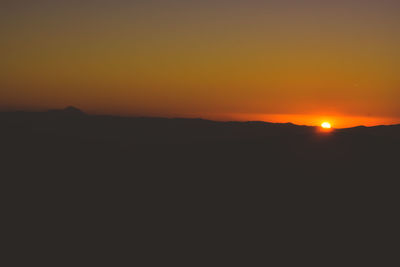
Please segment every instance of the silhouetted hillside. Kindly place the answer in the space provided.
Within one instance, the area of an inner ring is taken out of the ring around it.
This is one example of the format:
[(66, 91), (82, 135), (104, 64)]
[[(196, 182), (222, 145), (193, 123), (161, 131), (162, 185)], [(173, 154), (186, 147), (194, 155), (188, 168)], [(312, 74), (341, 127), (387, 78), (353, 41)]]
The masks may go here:
[[(289, 251), (293, 257), (301, 257), (309, 253), (324, 258), (337, 247), (359, 254), (364, 250), (362, 239), (372, 239), (378, 244), (382, 241), (371, 229), (379, 227), (382, 235), (388, 234), (394, 221), (390, 218), (396, 211), (399, 171), (400, 126), (359, 127), (324, 133), (313, 127), (257, 122), (219, 122), (197, 119), (135, 118), (108, 116), (89, 116), (74, 108), (45, 112), (0, 112), (1, 171), (3, 184), (12, 199), (10, 206), (23, 217), (16, 220), (29, 221), (34, 232), (21, 228), (18, 235), (33, 235), (32, 240), (45, 240), (51, 242), (51, 232), (57, 232), (63, 241), (80, 246), (75, 240), (88, 240), (107, 239), (109, 244), (124, 242), (126, 248), (133, 249), (138, 253), (154, 253), (162, 257), (172, 256), (178, 250), (181, 258), (192, 258), (205, 247), (227, 256), (234, 245), (247, 252), (259, 249), (277, 253), (290, 242), (294, 249)], [(132, 235), (140, 245), (133, 248), (129, 240), (121, 241), (121, 237)], [(263, 247), (265, 239), (273, 241), (274, 247)], [(92, 242), (85, 250), (96, 251), (96, 242)], [(254, 265), (247, 258), (241, 266)]]
[[(294, 171), (293, 166), (301, 168), (295, 175), (302, 175), (304, 170), (309, 174), (323, 172), (325, 167), (331, 170), (324, 175), (333, 175), (336, 171), (343, 177), (350, 173), (364, 171), (356, 169), (356, 165), (378, 166), (396, 162), (400, 138), (400, 126), (357, 127), (348, 129), (335, 130), (329, 133), (322, 132), (316, 127), (299, 126), (291, 124), (277, 124), (261, 122), (219, 122), (197, 119), (134, 118), (110, 116), (90, 116), (75, 108), (69, 108), (62, 110), (54, 110), (47, 112), (12, 112), (0, 114), (1, 134), (4, 150), (12, 154), (30, 155), (33, 161), (42, 157), (46, 158), (49, 152), (56, 157), (63, 157), (73, 149), (76, 154), (67, 160), (73, 160), (87, 154), (86, 161), (95, 165), (99, 157), (110, 166), (132, 160), (131, 167), (137, 162), (156, 165), (164, 164), (175, 158), (174, 162), (185, 162), (192, 158), (191, 164), (199, 164), (200, 172), (207, 170), (209, 161), (216, 163), (217, 170), (229, 171), (240, 166), (248, 166), (247, 171), (262, 172), (268, 170), (267, 175), (285, 175), (285, 171)], [(354, 168), (348, 165), (349, 161), (353, 162)], [(252, 166), (258, 161), (259, 165)], [(362, 175), (371, 174), (367, 172)]]

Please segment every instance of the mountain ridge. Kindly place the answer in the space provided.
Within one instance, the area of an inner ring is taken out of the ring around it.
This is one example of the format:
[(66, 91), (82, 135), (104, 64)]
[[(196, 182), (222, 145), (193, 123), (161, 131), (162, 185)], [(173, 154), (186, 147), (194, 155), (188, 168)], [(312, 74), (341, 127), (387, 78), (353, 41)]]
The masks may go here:
[[(245, 121), (238, 121), (230, 120), (222, 121), (209, 119), (205, 118), (175, 117), (145, 116), (130, 116), (107, 114), (90, 114), (83, 111), (83, 110), (73, 106), (68, 106), (62, 109), (51, 109), (43, 111), (23, 111), (19, 110), (15, 111), (0, 111), (0, 114), (3, 116), (7, 114), (18, 114), (22, 115), (23, 114), (27, 115), (31, 114), (40, 115), (44, 115), (49, 114), (53, 115), (76, 116), (82, 116), (103, 118), (107, 118), (139, 120), (147, 120), (151, 121), (162, 120), (168, 121), (191, 122), (198, 122), (220, 124), (234, 124), (252, 126), (274, 126), (295, 127), (321, 128), (318, 126), (300, 124), (296, 124), (291, 122), (278, 122), (258, 121), (260, 120), (252, 121), (253, 120)], [(393, 127), (395, 128), (400, 127), (400, 124), (389, 124), (387, 125), (384, 124), (380, 125), (369, 126), (361, 125), (352, 127), (340, 128), (332, 128), (333, 131), (357, 130), (376, 129), (380, 129)]]

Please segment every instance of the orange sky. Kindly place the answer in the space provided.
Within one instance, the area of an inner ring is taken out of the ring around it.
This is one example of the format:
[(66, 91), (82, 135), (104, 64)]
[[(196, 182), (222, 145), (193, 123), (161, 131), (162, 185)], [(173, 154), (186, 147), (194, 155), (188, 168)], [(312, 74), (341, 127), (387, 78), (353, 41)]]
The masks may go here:
[(330, 120), (335, 127), (400, 123), (400, 78), (398, 65), (400, 61), (399, 2), (390, 0), (372, 1), (348, 0), (331, 2), (306, 0), (292, 1), (286, 0), (263, 3), (256, 1), (172, 1), (168, 2), (153, 0), (131, 3), (123, 0), (91, 2), (41, 1), (18, 3), (11, 1), (0, 10), (0, 29), (2, 34), (0, 71), (0, 107), (11, 109), (33, 109), (60, 108), (71, 104), (92, 113), (181, 117), (200, 117), (213, 119), (260, 120), (316, 125), (322, 120)]

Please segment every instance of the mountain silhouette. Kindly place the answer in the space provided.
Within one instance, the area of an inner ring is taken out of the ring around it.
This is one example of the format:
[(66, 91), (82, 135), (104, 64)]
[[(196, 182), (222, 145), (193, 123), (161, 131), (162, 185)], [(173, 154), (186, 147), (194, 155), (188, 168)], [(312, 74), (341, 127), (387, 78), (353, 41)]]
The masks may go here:
[[(32, 236), (30, 246), (37, 246), (41, 242), (52, 244), (55, 237), (66, 245), (95, 253), (105, 245), (109, 251), (131, 248), (132, 242), (138, 245), (132, 250), (147, 256), (151, 261), (155, 253), (164, 260), (178, 252), (180, 259), (192, 258), (204, 251), (214, 251), (228, 256), (233, 249), (251, 253), (256, 250), (275, 254), (286, 260), (289, 252), (296, 260), (309, 253), (319, 262), (338, 249), (361, 255), (372, 243), (382, 245), (381, 236), (389, 236), (398, 227), (393, 217), (396, 213), (399, 178), (400, 125), (342, 129), (323, 134), (315, 127), (259, 122), (219, 122), (197, 119), (139, 118), (88, 115), (74, 107), (46, 112), (0, 112), (1, 181), (4, 189), (9, 195), (7, 205), (13, 212), (14, 225), (29, 224), (13, 233), (23, 236)], [(89, 246), (79, 244), (82, 239), (89, 240)], [(246, 259), (242, 266), (250, 265), (251, 259)], [(266, 240), (274, 244), (264, 248)]]
[(69, 106), (63, 109), (58, 109), (50, 110), (47, 112), (52, 113), (65, 115), (72, 116), (78, 116), (87, 115), (84, 112), (77, 108), (72, 106)]

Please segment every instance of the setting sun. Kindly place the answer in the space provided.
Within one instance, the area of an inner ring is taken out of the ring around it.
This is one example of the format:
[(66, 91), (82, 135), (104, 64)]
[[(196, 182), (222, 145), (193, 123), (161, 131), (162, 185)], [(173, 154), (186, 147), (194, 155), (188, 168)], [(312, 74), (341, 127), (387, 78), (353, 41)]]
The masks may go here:
[(323, 122), (321, 125), (322, 128), (327, 129), (331, 129), (332, 126), (331, 125), (329, 122)]

